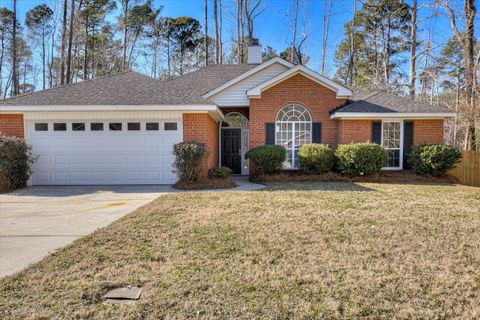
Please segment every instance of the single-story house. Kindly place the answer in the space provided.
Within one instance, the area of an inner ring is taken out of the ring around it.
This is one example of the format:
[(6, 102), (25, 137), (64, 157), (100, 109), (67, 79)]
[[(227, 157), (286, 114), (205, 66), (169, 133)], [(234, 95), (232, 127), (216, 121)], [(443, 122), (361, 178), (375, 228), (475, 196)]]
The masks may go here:
[(248, 63), (239, 65), (212, 65), (170, 80), (162, 81), (131, 71), (0, 100), (0, 133), (27, 138), (38, 158), (29, 184), (40, 185), (130, 184), (173, 184), (177, 178), (172, 165), (173, 161), (172, 148), (177, 142), (194, 140), (206, 144), (209, 150), (208, 161), (202, 165), (205, 169), (221, 165), (229, 167), (237, 174), (249, 174), (249, 163), (244, 154), (251, 148), (266, 144), (278, 144), (286, 147), (287, 151), (284, 167), (288, 169), (298, 168), (297, 152), (303, 143), (323, 143), (335, 147), (340, 144), (370, 141), (384, 145), (388, 152), (388, 166), (384, 169), (399, 170), (404, 169), (406, 152), (411, 145), (422, 143), (443, 143), (444, 120), (455, 115), (447, 109), (379, 91), (370, 92), (350, 88), (337, 83), (304, 66), (294, 65), (278, 57), (262, 63), (261, 46), (254, 42), (248, 49)]

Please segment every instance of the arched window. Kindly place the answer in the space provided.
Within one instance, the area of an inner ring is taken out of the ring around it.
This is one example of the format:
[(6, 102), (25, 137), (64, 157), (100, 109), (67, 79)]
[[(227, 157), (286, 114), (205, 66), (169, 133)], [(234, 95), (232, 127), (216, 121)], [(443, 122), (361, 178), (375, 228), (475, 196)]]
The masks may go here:
[(311, 143), (312, 129), (312, 122), (310, 112), (303, 106), (295, 104), (291, 104), (282, 108), (278, 113), (276, 119), (276, 144), (284, 146), (288, 152), (284, 164), (284, 168), (288, 169), (291, 168), (298, 168), (298, 157), (297, 155), (298, 151), (303, 144)]
[(236, 112), (231, 112), (226, 115), (224, 120), (222, 123), (222, 127), (239, 128), (249, 127), (248, 126), (248, 120), (246, 116), (240, 113)]

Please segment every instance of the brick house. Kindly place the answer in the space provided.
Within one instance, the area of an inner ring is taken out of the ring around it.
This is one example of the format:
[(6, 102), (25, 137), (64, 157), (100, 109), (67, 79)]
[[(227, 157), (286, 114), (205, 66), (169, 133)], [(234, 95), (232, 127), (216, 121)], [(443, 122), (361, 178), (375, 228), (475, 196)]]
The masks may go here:
[(443, 143), (444, 119), (456, 115), (446, 109), (379, 91), (372, 92), (345, 87), (303, 66), (296, 66), (278, 57), (261, 63), (261, 46), (255, 43), (249, 47), (248, 64), (238, 65), (213, 65), (171, 80), (159, 81), (131, 71), (18, 96), (0, 101), (0, 133), (27, 138), (38, 158), (30, 184), (51, 185), (112, 184), (171, 184), (177, 179), (172, 166), (173, 159), (172, 148), (174, 143), (193, 140), (206, 144), (210, 152), (208, 160), (203, 165), (205, 169), (220, 165), (228, 166), (237, 174), (249, 174), (249, 162), (244, 157), (249, 148), (267, 144), (283, 145), (288, 151), (283, 167), (294, 170), (298, 168), (297, 151), (305, 143), (325, 143), (335, 148), (339, 144), (368, 141), (384, 145), (388, 153), (388, 164), (386, 170), (402, 170), (405, 166), (405, 157), (408, 150), (414, 143)]

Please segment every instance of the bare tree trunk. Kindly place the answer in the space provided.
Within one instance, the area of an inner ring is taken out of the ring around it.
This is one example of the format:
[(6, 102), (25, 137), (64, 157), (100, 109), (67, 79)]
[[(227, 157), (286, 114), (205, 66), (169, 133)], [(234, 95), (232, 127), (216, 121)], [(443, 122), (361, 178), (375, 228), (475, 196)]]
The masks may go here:
[(237, 47), (238, 53), (237, 51), (238, 57), (238, 61), (239, 65), (244, 63), (243, 58), (243, 0), (237, 0), (237, 43), (238, 49)]
[(46, 61), (45, 55), (46, 57), (45, 48), (45, 32), (43, 28), (42, 29), (42, 86), (44, 91), (46, 88), (46, 68), (45, 59)]
[(170, 49), (170, 36), (168, 36), (167, 41), (167, 61), (168, 77), (172, 76), (171, 75), (171, 66)]
[(411, 11), (412, 9), (411, 22), (411, 28), (410, 61), (409, 87), (409, 94), (412, 99), (414, 99), (416, 94), (415, 90), (416, 74), (416, 61), (417, 55), (416, 57), (417, 39), (417, 11), (418, 9), (417, 4), (417, 0), (412, 0), (412, 4)]
[(88, 30), (88, 17), (89, 16), (85, 17), (85, 40), (84, 53), (83, 72), (83, 80), (87, 80), (88, 78), (88, 35), (89, 37)]
[(17, 34), (17, 10), (16, 12), (17, 5), (17, 1), (13, 0), (13, 16), (12, 39), (12, 96), (14, 96), (18, 95), (19, 91), (18, 76), (17, 53), (17, 38), (16, 40)]
[(321, 74), (324, 75), (325, 73), (325, 66), (327, 50), (328, 39), (329, 31), (329, 27), (331, 15), (331, 11), (333, 2), (333, 0), (329, 0), (328, 10), (327, 7), (327, 0), (324, 0), (324, 9), (323, 20), (322, 41), (322, 57)]
[(219, 33), (218, 14), (218, 0), (214, 0), (214, 21), (215, 41), (215, 63), (218, 64), (220, 63), (220, 44)]
[(209, 58), (208, 41), (208, 0), (204, 0), (204, 18), (205, 30), (204, 41), (205, 61), (205, 66), (208, 66), (209, 62)]
[(2, 96), (3, 90), (2, 92), (3, 86), (3, 79), (2, 74), (4, 57), (5, 47), (5, 35), (4, 30), (1, 35), (0, 46), (0, 87), (0, 96)]
[(70, 10), (71, 10), (70, 14), (69, 33), (68, 43), (67, 60), (66, 82), (68, 85), (71, 81), (72, 69), (72, 54), (73, 36), (74, 30), (75, 8), (75, 0), (71, 0), (71, 6)]
[(129, 0), (123, 0), (124, 8), (123, 7), (124, 11), (123, 13), (124, 17), (123, 40), (123, 44), (122, 65), (122, 71), (126, 69), (127, 69), (127, 64), (126, 66), (127, 60), (127, 51), (128, 23)]
[(358, 0), (353, 0), (353, 15), (351, 28), (350, 33), (350, 43), (349, 62), (347, 74), (347, 82), (351, 87), (353, 84), (354, 71), (355, 57), (355, 43), (354, 38), (355, 32), (354, 32), (356, 24), (357, 1)]
[(474, 91), (475, 83), (475, 78), (474, 45), (474, 25), (476, 12), (474, 0), (464, 0), (465, 32), (461, 34), (456, 25), (456, 19), (454, 11), (449, 7), (449, 0), (446, 3), (446, 8), (450, 15), (451, 26), (456, 36), (458, 43), (462, 46), (464, 53), (465, 84), (465, 88), (467, 101), (467, 125), (465, 145), (465, 150), (477, 150), (475, 119), (478, 106), (476, 106), (476, 95)]
[(293, 37), (291, 47), (290, 58), (290, 62), (293, 63), (294, 63), (296, 56), (296, 45), (297, 29), (297, 25), (299, 6), (299, 0), (296, 0), (295, 5), (294, 17), (293, 26)]
[[(457, 78), (456, 90), (455, 105), (455, 113), (458, 113), (459, 104), (460, 100), (460, 80), (458, 75)], [(457, 115), (454, 119), (453, 139), (454, 144), (456, 147), (457, 143), (457, 139), (458, 121), (458, 117)]]
[(220, 64), (223, 64), (223, 40), (222, 42), (223, 36), (222, 30), (223, 28), (223, 8), (222, 1), (224, 0), (218, 0), (219, 2), (220, 11), (219, 13), (220, 17), (219, 28), (219, 40), (220, 58)]
[(62, 32), (61, 46), (60, 61), (60, 85), (64, 85), (65, 83), (65, 53), (66, 35), (67, 15), (67, 4), (68, 0), (64, 0), (63, 7), (63, 11)]

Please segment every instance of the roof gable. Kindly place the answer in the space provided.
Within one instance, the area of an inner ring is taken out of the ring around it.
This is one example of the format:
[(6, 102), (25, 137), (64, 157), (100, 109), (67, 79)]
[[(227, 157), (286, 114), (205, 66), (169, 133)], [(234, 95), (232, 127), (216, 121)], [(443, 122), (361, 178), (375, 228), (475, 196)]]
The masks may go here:
[(260, 97), (262, 92), (296, 75), (300, 74), (316, 82), (321, 85), (330, 89), (336, 93), (337, 99), (350, 97), (352, 94), (351, 90), (317, 73), (312, 70), (301, 65), (298, 65), (260, 84), (255, 87), (248, 90), (246, 94), (250, 97)]
[(289, 68), (295, 67), (292, 63), (286, 61), (286, 60), (277, 57), (267, 61), (236, 77), (216, 88), (210, 91), (205, 93), (202, 97), (206, 99), (210, 98), (215, 95), (229, 88), (243, 80), (277, 63)]
[(274, 63), (260, 71), (243, 79), (209, 98), (212, 101), (221, 107), (230, 106), (249, 106), (249, 98), (246, 93), (251, 88), (288, 70), (288, 67), (278, 63)]

